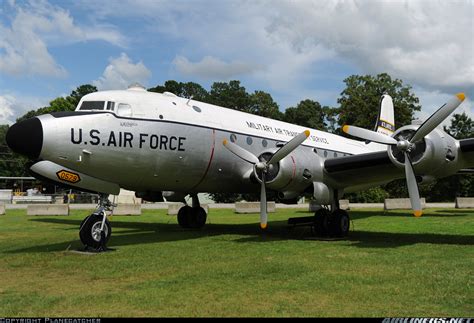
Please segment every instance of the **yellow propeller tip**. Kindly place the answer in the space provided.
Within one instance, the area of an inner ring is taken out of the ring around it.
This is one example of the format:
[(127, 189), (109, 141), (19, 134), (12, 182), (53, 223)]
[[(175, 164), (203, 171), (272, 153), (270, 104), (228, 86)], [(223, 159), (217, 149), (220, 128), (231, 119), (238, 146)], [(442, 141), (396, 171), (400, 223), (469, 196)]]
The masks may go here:
[(228, 143), (227, 139), (224, 139), (223, 141), (223, 145), (226, 145)]
[(417, 217), (421, 217), (423, 213), (421, 210), (417, 210), (415, 211), (414, 212), (414, 216)]
[(344, 131), (342, 132), (348, 133), (349, 129), (349, 125), (344, 125), (342, 129)]
[(465, 99), (465, 94), (463, 93), (459, 93), (456, 95), (459, 100), (462, 101)]
[(307, 138), (308, 137), (310, 136), (310, 131), (309, 130), (305, 130), (304, 132)]
[(261, 229), (266, 229), (267, 227), (267, 223), (261, 223), (260, 225)]

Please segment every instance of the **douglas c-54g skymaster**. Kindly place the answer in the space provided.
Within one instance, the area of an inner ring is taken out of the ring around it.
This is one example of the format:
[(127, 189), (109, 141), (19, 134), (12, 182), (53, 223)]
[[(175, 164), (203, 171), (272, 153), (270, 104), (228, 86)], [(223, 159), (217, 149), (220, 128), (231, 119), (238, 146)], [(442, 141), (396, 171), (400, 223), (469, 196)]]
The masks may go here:
[(438, 127), (465, 99), (464, 94), (457, 94), (420, 125), (409, 125), (395, 129), (392, 97), (383, 94), (374, 131), (347, 125), (342, 128), (345, 132), (364, 141), (357, 141), (328, 133), (179, 97), (171, 93), (151, 93), (138, 86), (132, 86), (127, 90), (94, 92), (83, 97), (75, 111), (46, 114), (14, 124), (7, 133), (7, 145), (14, 151), (27, 156), (34, 161), (29, 171), (37, 178), (51, 181), (80, 190), (99, 193), (100, 199), (97, 210), (82, 222), (79, 233), (82, 242), (88, 247), (97, 249), (104, 248), (111, 235), (111, 228), (105, 212), (111, 208), (108, 194), (118, 194), (120, 188), (135, 191), (137, 196), (150, 201), (175, 201), (184, 202), (187, 195), (192, 197), (192, 205), (184, 205), (178, 212), (178, 223), (185, 228), (200, 228), (205, 224), (207, 216), (197, 197), (198, 192), (260, 192), (260, 225), (263, 230), (267, 227), (266, 190), (270, 189), (278, 193), (280, 200), (294, 201), (303, 194), (311, 194), (316, 202), (322, 206), (314, 215), (314, 227), (319, 234), (330, 236), (344, 236), (348, 234), (350, 223), (348, 213), (340, 209), (338, 201), (344, 193), (365, 189), (405, 177), (414, 214), (421, 217), (422, 211), (417, 183), (454, 174), (462, 170), (474, 167), (474, 138), (457, 141)]

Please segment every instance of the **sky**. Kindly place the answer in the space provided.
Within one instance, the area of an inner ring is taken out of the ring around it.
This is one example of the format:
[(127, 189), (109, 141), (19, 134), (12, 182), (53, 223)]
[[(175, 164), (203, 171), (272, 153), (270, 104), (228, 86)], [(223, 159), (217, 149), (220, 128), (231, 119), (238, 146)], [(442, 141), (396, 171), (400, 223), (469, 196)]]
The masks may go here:
[(373, 75), (385, 72), (411, 86), (420, 100), (423, 110), (415, 115), (423, 120), (456, 93), (465, 92), (467, 99), (455, 112), (466, 112), (472, 118), (474, 91), (474, 1), (398, 0), (329, 1), (237, 0), (85, 0), (35, 1), (0, 0), (0, 124), (12, 123), (27, 111), (47, 105), (54, 98), (68, 95), (80, 84), (94, 84), (99, 90), (124, 89), (136, 81), (147, 87), (152, 87), (171, 79), (183, 82), (197, 82), (209, 90), (213, 82), (237, 79), (250, 92), (261, 90), (270, 93), (282, 111), (304, 99), (316, 100), (323, 105), (337, 106), (337, 100), (345, 86), (344, 79), (352, 74)]

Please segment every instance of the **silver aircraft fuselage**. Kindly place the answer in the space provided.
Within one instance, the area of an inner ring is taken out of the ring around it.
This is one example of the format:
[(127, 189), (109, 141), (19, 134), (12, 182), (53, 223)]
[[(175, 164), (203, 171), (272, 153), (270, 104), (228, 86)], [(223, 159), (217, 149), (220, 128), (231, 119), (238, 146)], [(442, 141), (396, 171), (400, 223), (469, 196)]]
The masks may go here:
[[(178, 97), (170, 93), (151, 93), (137, 87), (122, 91), (101, 91), (84, 96), (75, 111), (40, 115), (28, 131), (13, 130), (9, 140), (15, 144), (17, 151), (24, 151), (39, 162), (31, 169), (44, 177), (80, 188), (107, 193), (116, 193), (119, 187), (134, 191), (171, 191), (191, 193), (198, 192), (257, 192), (260, 184), (251, 177), (255, 170), (252, 165), (237, 157), (223, 146), (224, 139), (233, 142), (257, 156), (267, 153), (274, 153), (279, 147), (307, 129), (296, 125)], [(336, 179), (325, 172), (324, 165), (325, 160), (355, 155), (387, 151), (387, 146), (353, 140), (314, 129), (309, 129), (310, 135), (297, 149), (280, 161), (280, 174), (275, 179), (268, 182), (269, 188), (281, 192), (301, 193), (314, 182), (325, 183), (334, 188), (344, 189), (352, 184), (351, 179)], [(403, 175), (403, 170), (395, 167), (393, 172), (366, 174), (367, 185), (375, 185)], [(34, 140), (36, 148), (16, 143), (14, 136), (17, 132), (26, 138), (38, 136), (41, 131), (41, 140)], [(464, 166), (458, 164), (432, 164), (428, 167), (441, 169), (449, 174)], [(439, 139), (456, 149), (456, 140), (441, 134)], [(355, 176), (354, 186), (361, 185)]]

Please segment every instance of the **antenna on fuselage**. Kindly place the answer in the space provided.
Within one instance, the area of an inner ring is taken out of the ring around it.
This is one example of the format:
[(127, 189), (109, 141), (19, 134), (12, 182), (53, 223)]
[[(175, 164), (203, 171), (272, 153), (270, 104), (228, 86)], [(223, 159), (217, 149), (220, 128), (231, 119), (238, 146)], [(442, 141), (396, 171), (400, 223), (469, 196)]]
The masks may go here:
[(190, 105), (189, 104), (193, 97), (193, 95), (191, 95), (188, 99), (187, 103), (186, 104), (186, 105)]
[(137, 82), (130, 84), (127, 89), (128, 90), (142, 91), (146, 91), (146, 88), (144, 86)]

